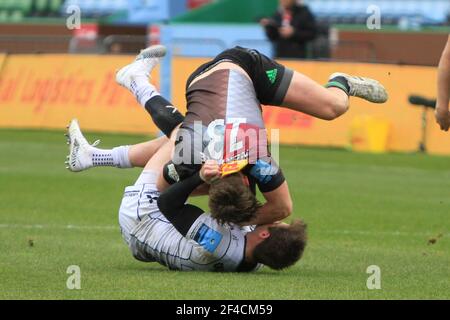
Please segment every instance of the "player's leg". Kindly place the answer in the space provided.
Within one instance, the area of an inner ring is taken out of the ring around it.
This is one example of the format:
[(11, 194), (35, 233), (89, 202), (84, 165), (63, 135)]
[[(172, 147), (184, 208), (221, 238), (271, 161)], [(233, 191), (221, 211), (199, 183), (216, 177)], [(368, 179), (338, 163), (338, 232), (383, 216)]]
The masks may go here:
[(239, 60), (251, 77), (259, 100), (263, 104), (285, 107), (323, 119), (330, 120), (340, 116), (348, 110), (350, 96), (358, 97), (374, 103), (384, 103), (388, 97), (386, 90), (378, 81), (372, 79), (352, 76), (341, 73), (336, 73), (330, 76), (328, 83), (324, 87), (303, 74), (289, 69), (255, 50), (238, 48), (231, 52), (236, 56), (235, 60)]
[(372, 79), (351, 76), (339, 73), (332, 74), (325, 88), (306, 76), (298, 72), (293, 72), (292, 79), (287, 90), (281, 106), (305, 113), (326, 120), (332, 120), (342, 115), (348, 110), (349, 104), (349, 97), (352, 96), (358, 97), (374, 103), (384, 103), (388, 98), (387, 93), (383, 86), (377, 81)]
[[(153, 69), (159, 62), (166, 52), (164, 46), (153, 46), (144, 50), (136, 57), (135, 61), (119, 70), (116, 77), (116, 81), (121, 85), (131, 91), (138, 101), (150, 114), (153, 120), (157, 126), (166, 136), (170, 136), (174, 129), (182, 123), (184, 116), (168, 101), (161, 96), (155, 87), (149, 81), (150, 74)], [(132, 146), (122, 146), (111, 149), (105, 149), (94, 148), (98, 144), (90, 145), (83, 136), (76, 121), (70, 124), (68, 137), (70, 145), (70, 152), (66, 164), (68, 169), (72, 171), (81, 171), (94, 166), (113, 166), (121, 168), (139, 167), (143, 167), (164, 141), (164, 139), (156, 140)]]
[[(162, 146), (153, 156), (149, 162), (153, 165), (146, 166), (139, 176), (134, 185), (126, 188), (119, 212), (119, 222), (123, 238), (127, 244), (134, 258), (143, 262), (152, 262), (157, 261), (154, 256), (155, 252), (155, 244), (161, 236), (167, 235), (167, 230), (171, 228), (169, 223), (164, 221), (157, 204), (157, 200), (160, 194), (156, 184), (158, 176), (160, 175), (161, 167), (166, 159), (170, 158), (170, 153), (173, 143), (167, 139)], [(148, 219), (156, 218), (156, 225), (152, 223), (149, 229)]]
[(125, 66), (118, 71), (116, 77), (116, 82), (120, 85), (128, 89), (135, 97), (139, 103), (151, 116), (156, 126), (168, 137), (175, 128), (183, 122), (184, 116), (169, 101), (162, 97), (156, 88), (149, 80), (150, 74), (155, 67), (165, 55), (166, 51), (165, 47), (158, 45), (152, 46), (144, 50), (136, 57), (135, 61)]
[(148, 161), (159, 149), (165, 142), (170, 141), (165, 136), (145, 142), (130, 146), (121, 146), (110, 149), (101, 149), (96, 147), (100, 141), (97, 141), (92, 145), (87, 141), (82, 133), (77, 120), (75, 119), (69, 124), (67, 137), (70, 148), (66, 163), (66, 167), (71, 171), (76, 172), (86, 170), (93, 167), (106, 166), (121, 168), (144, 167)]
[[(119, 222), (124, 240), (126, 241), (134, 257), (138, 260), (145, 262), (152, 262), (157, 260), (153, 257), (154, 249), (148, 250), (149, 247), (153, 249), (153, 245), (145, 246), (141, 245), (153, 239), (155, 234), (159, 235), (165, 234), (164, 229), (158, 233), (158, 228), (135, 228), (146, 215), (151, 218), (154, 214), (159, 221), (160, 212), (156, 201), (159, 196), (160, 191), (157, 185), (158, 177), (161, 175), (162, 167), (171, 157), (174, 146), (174, 138), (177, 132), (177, 127), (173, 131), (170, 140), (166, 137), (158, 138), (158, 149), (154, 148), (156, 145), (151, 146), (147, 143), (140, 144), (133, 146), (138, 153), (141, 148), (156, 150), (149, 159), (148, 162), (136, 181), (134, 185), (126, 188), (125, 193), (119, 212)], [(163, 223), (165, 229), (167, 224)]]
[(325, 120), (332, 120), (344, 114), (349, 109), (349, 96), (343, 89), (336, 87), (325, 88), (306, 76), (298, 72), (294, 72), (289, 86), (281, 106), (313, 116)]
[(133, 167), (139, 167), (144, 168), (148, 162), (156, 153), (169, 139), (163, 136), (156, 139), (149, 141), (130, 146), (128, 153), (129, 160)]
[[(134, 185), (126, 187), (119, 211), (119, 223), (122, 235), (130, 250), (135, 259), (144, 262), (152, 262), (156, 261), (153, 255), (154, 253), (153, 249), (148, 250), (147, 246), (141, 244), (147, 242), (158, 231), (157, 227), (150, 230), (145, 226), (145, 221), (143, 226), (138, 228), (146, 216), (151, 218), (154, 214), (159, 219), (160, 213), (157, 204), (157, 200), (159, 193), (156, 184), (158, 171), (148, 170), (144, 169), (139, 176)], [(155, 246), (149, 245), (153, 248)]]

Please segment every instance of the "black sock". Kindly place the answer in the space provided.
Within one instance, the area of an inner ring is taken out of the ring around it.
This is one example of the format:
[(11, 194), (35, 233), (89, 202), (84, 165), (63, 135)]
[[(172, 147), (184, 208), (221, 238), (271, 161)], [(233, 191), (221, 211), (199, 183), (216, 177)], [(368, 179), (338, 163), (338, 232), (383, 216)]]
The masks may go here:
[(342, 76), (338, 76), (338, 77), (333, 78), (324, 86), (327, 88), (331, 87), (335, 87), (340, 89), (344, 91), (348, 96), (350, 92), (350, 87), (346, 78)]
[(148, 100), (145, 105), (145, 108), (152, 118), (157, 127), (168, 137), (170, 137), (170, 135), (175, 128), (184, 121), (184, 116), (168, 101), (161, 96), (157, 95)]

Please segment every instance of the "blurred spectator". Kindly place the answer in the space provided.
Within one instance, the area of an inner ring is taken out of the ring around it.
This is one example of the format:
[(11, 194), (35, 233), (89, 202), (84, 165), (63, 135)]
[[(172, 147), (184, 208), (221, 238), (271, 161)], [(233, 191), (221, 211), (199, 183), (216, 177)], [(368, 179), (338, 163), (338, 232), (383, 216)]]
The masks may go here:
[(116, 43), (112, 43), (109, 48), (109, 53), (112, 54), (121, 54), (123, 51), (122, 45), (120, 43), (114, 42)]
[(270, 18), (264, 18), (260, 20), (260, 24), (264, 27), (268, 38), (272, 41), (275, 47), (276, 56), (280, 58), (306, 58), (307, 54), (306, 46), (308, 42), (314, 40), (317, 30), (315, 19), (309, 8), (300, 1), (292, 0), (279, 0), (280, 4), (280, 9)]

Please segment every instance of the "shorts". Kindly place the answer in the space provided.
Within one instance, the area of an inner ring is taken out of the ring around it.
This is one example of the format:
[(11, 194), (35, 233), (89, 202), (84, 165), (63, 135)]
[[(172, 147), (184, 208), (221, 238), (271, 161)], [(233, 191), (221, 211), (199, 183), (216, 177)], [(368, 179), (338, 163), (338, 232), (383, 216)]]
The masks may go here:
[(158, 173), (153, 171), (144, 171), (140, 176), (135, 185), (126, 187), (120, 207), (119, 212), (119, 223), (122, 235), (125, 241), (133, 253), (132, 242), (132, 236), (143, 221), (150, 216), (160, 216), (161, 214), (158, 207), (157, 202), (160, 193), (157, 189), (156, 184)]
[(189, 78), (187, 82), (187, 89), (195, 78), (222, 62), (231, 62), (236, 64), (243, 68), (252, 80), (258, 99), (261, 104), (277, 106), (281, 106), (293, 77), (293, 71), (280, 64), (255, 50), (240, 47), (237, 47), (227, 50), (218, 55), (215, 59), (200, 66)]

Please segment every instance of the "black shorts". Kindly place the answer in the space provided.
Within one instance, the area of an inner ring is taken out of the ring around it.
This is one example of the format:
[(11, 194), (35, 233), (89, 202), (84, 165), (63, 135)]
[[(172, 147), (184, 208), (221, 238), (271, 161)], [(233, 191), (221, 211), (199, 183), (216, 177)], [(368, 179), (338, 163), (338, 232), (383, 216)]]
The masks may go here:
[(198, 76), (211, 69), (219, 63), (228, 61), (236, 64), (245, 70), (253, 82), (257, 97), (261, 104), (280, 106), (284, 99), (293, 76), (293, 71), (280, 64), (255, 50), (239, 47), (226, 50), (220, 54), (213, 60), (202, 65), (188, 78), (186, 90), (194, 79)]

